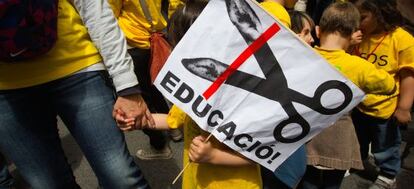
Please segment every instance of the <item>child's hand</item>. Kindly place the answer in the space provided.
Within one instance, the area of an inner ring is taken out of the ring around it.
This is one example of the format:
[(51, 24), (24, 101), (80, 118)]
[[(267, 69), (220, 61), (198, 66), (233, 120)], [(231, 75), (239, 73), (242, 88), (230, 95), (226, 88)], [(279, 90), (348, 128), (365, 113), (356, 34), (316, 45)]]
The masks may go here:
[(200, 135), (200, 136), (195, 137), (192, 141), (191, 146), (190, 144), (189, 155), (190, 159), (192, 162), (201, 163), (210, 163), (212, 159), (214, 156), (213, 155), (214, 149), (210, 141), (204, 142), (206, 138), (206, 137)]
[(396, 111), (394, 112), (394, 116), (397, 120), (400, 123), (404, 125), (408, 124), (411, 120), (411, 112), (408, 108), (408, 110), (399, 108), (397, 107)]
[(352, 34), (351, 38), (350, 45), (354, 45), (358, 44), (362, 42), (363, 35), (361, 31), (362, 30), (358, 30)]
[(116, 109), (115, 112), (114, 117), (118, 127), (123, 131), (130, 131), (134, 129), (135, 125), (135, 119), (133, 118), (127, 118), (126, 114), (121, 110), (120, 109)]

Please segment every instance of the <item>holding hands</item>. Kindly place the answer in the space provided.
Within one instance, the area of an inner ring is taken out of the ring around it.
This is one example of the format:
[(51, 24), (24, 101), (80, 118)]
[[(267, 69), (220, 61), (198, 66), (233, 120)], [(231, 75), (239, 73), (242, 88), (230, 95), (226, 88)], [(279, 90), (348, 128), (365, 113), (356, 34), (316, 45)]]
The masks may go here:
[(112, 115), (115, 119), (119, 128), (124, 131), (128, 131), (136, 129), (143, 129), (146, 127), (155, 127), (155, 122), (146, 104), (141, 95), (137, 94), (132, 94), (134, 95), (119, 96), (115, 103)]

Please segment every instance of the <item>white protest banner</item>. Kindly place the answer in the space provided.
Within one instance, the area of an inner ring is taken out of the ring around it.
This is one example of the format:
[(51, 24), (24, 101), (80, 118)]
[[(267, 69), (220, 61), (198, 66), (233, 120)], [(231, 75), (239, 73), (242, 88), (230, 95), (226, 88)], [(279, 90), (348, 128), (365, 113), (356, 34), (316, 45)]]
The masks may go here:
[(236, 151), (270, 169), (274, 170), (299, 147), (325, 128), (331, 125), (344, 113), (348, 112), (361, 101), (364, 95), (362, 91), (350, 81), (345, 78), (334, 68), (286, 28), (258, 6), (258, 4), (250, 0), (211, 0), (205, 9), (173, 51), (167, 62), (158, 75), (155, 84), (165, 97), (191, 116), (201, 129), (212, 133), (217, 139)]

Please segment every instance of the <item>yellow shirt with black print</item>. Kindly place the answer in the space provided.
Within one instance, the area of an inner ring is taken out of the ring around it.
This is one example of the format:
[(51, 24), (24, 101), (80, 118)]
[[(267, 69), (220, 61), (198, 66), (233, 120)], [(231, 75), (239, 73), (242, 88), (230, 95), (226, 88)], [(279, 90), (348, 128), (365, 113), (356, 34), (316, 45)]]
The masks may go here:
[(53, 48), (46, 54), (30, 60), (12, 63), (4, 63), (0, 62), (0, 90), (16, 89), (33, 86), (49, 82), (72, 74), (96, 63), (101, 62), (101, 57), (94, 45), (91, 41), (86, 28), (83, 24), (79, 15), (73, 6), (66, 0), (59, 0), (58, 7), (57, 40)]
[(394, 112), (397, 106), (399, 91), (399, 79), (398, 74), (401, 69), (410, 69), (414, 71), (414, 37), (402, 28), (398, 28), (389, 33), (376, 35), (362, 41), (362, 43), (352, 52), (357, 55), (358, 55), (374, 65), (378, 69), (384, 70), (394, 77), (397, 84), (397, 91), (391, 95), (367, 95), (366, 99), (358, 106), (358, 109), (365, 114), (382, 119), (388, 119)]
[[(262, 189), (262, 182), (260, 172), (260, 167), (256, 165), (236, 166), (238, 167), (229, 166), (215, 165), (203, 163), (191, 163), (189, 167), (184, 172), (182, 186), (183, 189)], [(184, 142), (183, 163), (184, 167), (189, 161), (189, 151), (190, 145), (194, 137), (204, 134), (205, 135), (209, 134), (200, 129), (192, 119), (176, 106), (173, 106), (170, 111), (167, 120), (169, 126), (172, 130), (183, 126), (184, 132)], [(225, 149), (224, 148), (228, 149), (228, 147), (212, 138), (210, 139), (215, 148)]]
[(375, 67), (371, 64), (365, 60), (357, 56), (353, 56), (347, 53), (343, 50), (329, 50), (318, 47), (314, 49), (342, 74), (365, 92), (367, 93), (382, 94), (392, 94), (396, 89), (396, 84), (392, 76), (386, 72), (382, 70), (375, 69)]

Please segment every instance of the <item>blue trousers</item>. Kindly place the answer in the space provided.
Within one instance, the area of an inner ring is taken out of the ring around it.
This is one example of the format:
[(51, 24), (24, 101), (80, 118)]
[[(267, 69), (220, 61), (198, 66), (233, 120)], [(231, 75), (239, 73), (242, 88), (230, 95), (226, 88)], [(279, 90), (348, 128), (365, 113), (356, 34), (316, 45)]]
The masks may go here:
[(71, 169), (64, 154), (58, 132), (56, 116), (59, 115), (80, 147), (95, 173), (102, 187), (111, 189), (148, 188), (147, 183), (138, 167), (134, 162), (128, 151), (123, 134), (117, 127), (112, 117), (112, 111), (115, 98), (111, 83), (104, 71), (81, 73), (40, 85), (32, 87), (14, 90), (6, 90), (0, 91), (0, 150), (13, 161), (25, 180), (35, 189), (56, 189), (79, 188), (76, 182)]
[(389, 178), (393, 178), (399, 173), (401, 164), (400, 154), (399, 150), (401, 143), (401, 136), (400, 131), (395, 118), (385, 119), (380, 119), (364, 114), (356, 109), (352, 113), (352, 117), (353, 121), (360, 145), (362, 160), (366, 160), (368, 156), (369, 146), (371, 142), (371, 151), (374, 156), (375, 162), (380, 168), (380, 174)]

